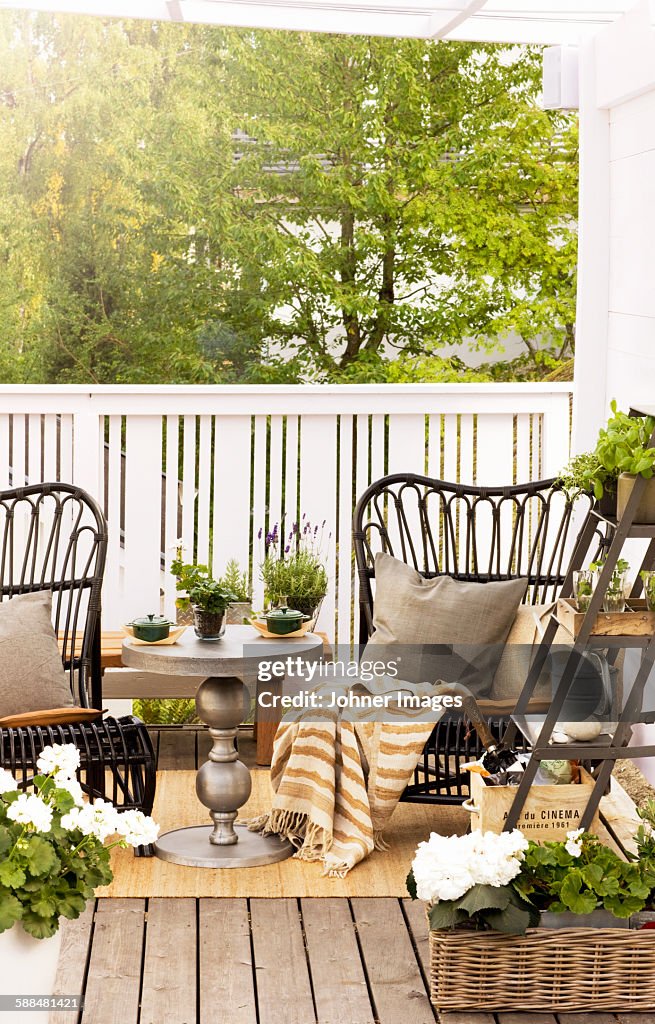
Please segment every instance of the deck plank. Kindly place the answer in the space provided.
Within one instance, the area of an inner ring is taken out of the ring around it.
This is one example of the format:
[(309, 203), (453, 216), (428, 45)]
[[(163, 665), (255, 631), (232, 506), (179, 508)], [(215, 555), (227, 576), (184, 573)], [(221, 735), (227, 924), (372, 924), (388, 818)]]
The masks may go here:
[(251, 921), (259, 1018), (259, 1024), (314, 1024), (315, 1014), (311, 985), (302, 932), (298, 901), (294, 899), (277, 899), (255, 898), (250, 901)]
[(98, 901), (85, 997), (82, 1024), (135, 1024), (138, 1019), (142, 957), (145, 927), (145, 901), (141, 899), (103, 899)]
[(589, 1013), (566, 1012), (556, 1013), (558, 1024), (616, 1024), (617, 1019), (614, 1013), (598, 1011)]
[(163, 1020), (168, 1024), (196, 1024), (196, 901), (192, 899), (169, 899), (157, 898), (149, 900), (148, 909), (141, 1006), (140, 1024), (160, 1024)]
[(557, 1024), (556, 1018), (552, 1013), (527, 1011), (502, 1011), (497, 1013), (498, 1024)]
[(382, 1024), (433, 1024), (437, 1016), (432, 1008), (398, 900), (390, 898), (355, 898), (351, 900), (377, 1020)]
[(158, 770), (194, 770), (196, 766), (196, 737), (195, 730), (186, 730), (182, 728), (160, 730)]
[(359, 952), (355, 930), (348, 901), (342, 898), (330, 898), (314, 899), (301, 899), (301, 909), (317, 1014), (318, 1024), (373, 1024), (374, 1019), (370, 1002), (366, 980)]
[[(83, 991), (94, 917), (95, 901), (90, 901), (82, 914), (77, 920), (61, 920), (62, 943), (53, 995), (81, 995)], [(50, 1024), (77, 1024), (79, 1011), (52, 1011), (49, 1016)]]
[(247, 900), (230, 898), (204, 898), (199, 900), (199, 927), (198, 932), (199, 954), (199, 1024), (216, 1024), (225, 1008), (229, 1008), (229, 1024), (253, 1024), (257, 1019), (256, 1003)]

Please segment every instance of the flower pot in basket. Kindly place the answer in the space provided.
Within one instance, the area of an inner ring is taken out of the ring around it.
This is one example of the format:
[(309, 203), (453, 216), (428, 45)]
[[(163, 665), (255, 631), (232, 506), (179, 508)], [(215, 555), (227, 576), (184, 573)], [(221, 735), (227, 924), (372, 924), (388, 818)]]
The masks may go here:
[(430, 999), (439, 1010), (538, 1011), (580, 1012), (594, 1010), (625, 1011), (652, 1010), (655, 1005), (655, 931), (614, 928), (531, 928), (523, 935), (516, 936), (465, 929), (430, 931)]
[(14, 997), (21, 1001), (12, 1014), (8, 1004), (4, 1008), (10, 1011), (7, 1015), (7, 1020), (23, 1020), (35, 1024), (47, 1024), (49, 1017), (48, 1007), (32, 1006), (24, 1001), (31, 998), (51, 996), (54, 991), (55, 980), (61, 944), (61, 934), (59, 930), (51, 938), (37, 939), (25, 932), (22, 923), (18, 922), (0, 934), (0, 995)]

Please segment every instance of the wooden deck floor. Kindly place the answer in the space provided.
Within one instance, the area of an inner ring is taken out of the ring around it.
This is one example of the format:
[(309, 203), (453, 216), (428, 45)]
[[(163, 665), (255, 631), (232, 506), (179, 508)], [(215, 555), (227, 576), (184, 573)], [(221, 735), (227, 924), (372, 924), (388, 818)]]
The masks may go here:
[[(655, 1024), (655, 1013), (619, 1014), (592, 1011), (585, 1014), (447, 1012), (438, 1018), (429, 1001), (427, 983), (427, 932), (422, 904), (388, 898), (318, 899), (98, 899), (77, 922), (65, 922), (63, 951), (57, 988), (61, 994), (84, 994), (82, 1013), (52, 1013), (51, 1024), (436, 1024), (550, 1024)], [(206, 756), (205, 738), (191, 729), (157, 735), (160, 768), (191, 769)], [(240, 744), (243, 759), (252, 758), (252, 741), (245, 736)]]

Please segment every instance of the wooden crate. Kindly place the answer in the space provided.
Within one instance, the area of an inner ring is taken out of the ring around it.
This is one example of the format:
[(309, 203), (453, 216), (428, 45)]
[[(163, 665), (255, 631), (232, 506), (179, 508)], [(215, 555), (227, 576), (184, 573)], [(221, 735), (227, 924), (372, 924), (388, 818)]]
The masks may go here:
[[(554, 785), (533, 785), (522, 810), (516, 827), (523, 831), (528, 839), (545, 840), (560, 840), (565, 838), (567, 832), (578, 828), (595, 782), (585, 769), (581, 768), (581, 780), (580, 784)], [(517, 791), (517, 786), (487, 786), (479, 774), (473, 773), (470, 780), (471, 798), (464, 805), (471, 813), (471, 828), (498, 833), (502, 831)], [(597, 811), (589, 828), (590, 833), (601, 824)]]
[[(630, 599), (628, 605), (631, 610), (618, 613), (611, 613), (601, 612), (597, 614), (591, 633), (598, 636), (648, 636), (655, 633), (655, 613), (647, 611), (645, 600), (641, 599)], [(574, 600), (570, 598), (560, 598), (558, 602), (557, 617), (561, 625), (565, 627), (574, 638), (578, 636), (585, 614), (577, 611)]]

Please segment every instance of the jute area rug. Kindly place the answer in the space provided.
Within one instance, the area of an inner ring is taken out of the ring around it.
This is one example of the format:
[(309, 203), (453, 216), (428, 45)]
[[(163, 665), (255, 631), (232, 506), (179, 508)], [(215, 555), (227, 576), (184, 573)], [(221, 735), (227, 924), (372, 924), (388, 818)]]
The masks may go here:
[[(434, 831), (444, 834), (463, 833), (468, 825), (468, 814), (460, 808), (433, 805), (399, 804), (384, 835), (391, 847), (386, 852), (376, 851), (343, 879), (323, 877), (321, 863), (308, 863), (291, 858), (278, 863), (261, 867), (238, 869), (201, 869), (170, 864), (156, 858), (135, 858), (131, 850), (114, 850), (112, 863), (115, 878), (111, 885), (96, 892), (99, 897), (292, 897), (402, 897), (407, 895), (405, 881), (417, 844)], [(153, 815), (163, 832), (176, 827), (209, 823), (207, 812), (197, 799), (195, 792), (195, 771), (166, 771), (158, 774), (157, 793)], [(268, 771), (254, 771), (252, 796), (242, 810), (241, 817), (247, 818), (264, 812), (270, 805), (270, 785)]]

